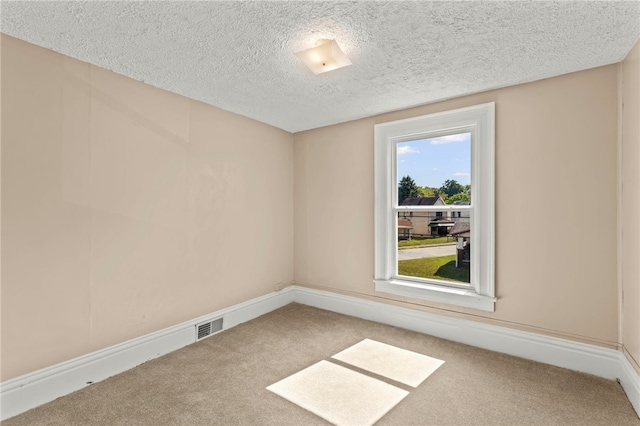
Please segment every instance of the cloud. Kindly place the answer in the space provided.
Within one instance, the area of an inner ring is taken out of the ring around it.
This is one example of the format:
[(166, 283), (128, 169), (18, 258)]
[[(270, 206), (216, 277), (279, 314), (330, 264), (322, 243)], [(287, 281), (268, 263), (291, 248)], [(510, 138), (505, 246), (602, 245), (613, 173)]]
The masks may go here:
[(397, 149), (397, 155), (417, 154), (420, 152), (409, 145), (402, 145), (404, 146), (399, 146)]
[(436, 171), (440, 170), (438, 169), (440, 168), (435, 167), (431, 170)]
[(470, 173), (468, 172), (455, 172), (457, 173), (453, 173), (453, 176), (459, 177), (463, 177), (470, 176)]
[(470, 139), (470, 133), (464, 133), (462, 134), (457, 134), (439, 137), (434, 138), (430, 139), (430, 144), (435, 145), (442, 144), (446, 144), (456, 142), (468, 142)]

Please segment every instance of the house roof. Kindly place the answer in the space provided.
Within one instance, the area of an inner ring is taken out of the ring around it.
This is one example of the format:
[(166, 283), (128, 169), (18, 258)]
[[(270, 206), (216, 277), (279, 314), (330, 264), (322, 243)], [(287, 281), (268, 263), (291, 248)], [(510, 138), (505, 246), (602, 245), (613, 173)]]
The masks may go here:
[[(457, 235), (465, 237), (469, 237), (470, 235), (470, 223), (468, 222), (456, 222), (454, 226), (450, 229), (449, 234), (452, 235)], [(464, 235), (462, 234), (466, 233), (469, 235)]]
[[(526, 2), (480, 1), (193, 1), (189, 2), (111, 1), (3, 1), (1, 19), (1, 32), (150, 84), (292, 132), (301, 131), (466, 95), (620, 62), (625, 57), (640, 36), (640, 1), (530, 1)], [(320, 39), (335, 39), (354, 65), (315, 77), (293, 53), (311, 47)]]
[(453, 225), (453, 220), (447, 217), (443, 217), (445, 216), (441, 217), (436, 217), (432, 219), (432, 222), (451, 222)]
[(409, 219), (405, 218), (399, 218), (398, 221), (398, 228), (401, 229), (409, 229), (413, 228), (412, 222)]
[(441, 198), (439, 197), (415, 197), (413, 198), (408, 198), (403, 201), (400, 205), (405, 206), (410, 206), (431, 205), (435, 205), (435, 203)]

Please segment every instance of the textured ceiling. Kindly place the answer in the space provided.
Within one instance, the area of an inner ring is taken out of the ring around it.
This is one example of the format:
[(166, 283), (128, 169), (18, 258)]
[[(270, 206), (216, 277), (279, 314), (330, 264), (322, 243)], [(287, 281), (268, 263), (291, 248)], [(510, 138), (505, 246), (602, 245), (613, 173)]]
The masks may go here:
[[(293, 132), (309, 129), (504, 86), (512, 85), (621, 61), (640, 36), (640, 2), (439, 2), (415, 1), (363, 2), (239, 2), (1, 2), (1, 32), (154, 85)], [(353, 62), (352, 66), (316, 76), (306, 69), (293, 53), (311, 46), (320, 38), (335, 38)]]

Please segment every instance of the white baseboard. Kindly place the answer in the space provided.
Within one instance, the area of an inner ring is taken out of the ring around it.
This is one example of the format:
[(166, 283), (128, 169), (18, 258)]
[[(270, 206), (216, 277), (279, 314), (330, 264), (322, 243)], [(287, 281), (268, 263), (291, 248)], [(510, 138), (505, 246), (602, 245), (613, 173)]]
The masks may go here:
[(508, 328), (489, 324), (435, 314), (330, 292), (295, 286), (294, 302), (420, 332), (431, 335), (556, 366), (588, 373), (601, 377), (619, 380), (636, 411), (640, 416), (640, 376), (621, 352), (616, 350)]
[(178, 325), (50, 367), (15, 378), (0, 384), (1, 420), (6, 419), (124, 371), (195, 342), (195, 325), (210, 319), (223, 317), (225, 330), (291, 303), (295, 302), (348, 315), (391, 325), (487, 349), (505, 353), (565, 368), (581, 371), (607, 378), (619, 380), (636, 411), (640, 414), (640, 376), (621, 352), (615, 350), (463, 319), (444, 316), (349, 296), (297, 286), (293, 286)]
[(634, 368), (628, 358), (624, 354), (620, 353), (621, 376), (619, 378), (620, 382), (636, 412), (640, 417), (640, 374)]
[(195, 342), (196, 338), (195, 325), (211, 319), (222, 317), (225, 330), (291, 303), (293, 299), (293, 287), (288, 288), (212, 313), (208, 315), (89, 354), (0, 383), (0, 419), (4, 420), (87, 386), (132, 368), (145, 362), (169, 353)]

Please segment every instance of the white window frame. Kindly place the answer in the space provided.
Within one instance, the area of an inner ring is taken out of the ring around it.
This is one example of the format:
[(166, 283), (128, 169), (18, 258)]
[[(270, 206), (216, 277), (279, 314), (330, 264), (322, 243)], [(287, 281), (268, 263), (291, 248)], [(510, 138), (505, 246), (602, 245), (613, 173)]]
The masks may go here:
[[(374, 282), (376, 291), (492, 312), (495, 310), (495, 224), (494, 202), (495, 190), (494, 166), (495, 146), (495, 103), (484, 104), (417, 117), (375, 125), (374, 155), (375, 173), (375, 263)], [(462, 285), (438, 280), (398, 276), (397, 271), (397, 212), (405, 210), (429, 210), (470, 210), (472, 248), (471, 253), (470, 285)], [(472, 197), (470, 206), (397, 206), (397, 143), (467, 132), (471, 132), (471, 169)]]

